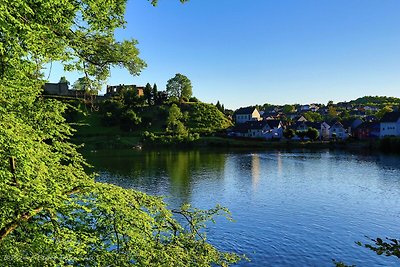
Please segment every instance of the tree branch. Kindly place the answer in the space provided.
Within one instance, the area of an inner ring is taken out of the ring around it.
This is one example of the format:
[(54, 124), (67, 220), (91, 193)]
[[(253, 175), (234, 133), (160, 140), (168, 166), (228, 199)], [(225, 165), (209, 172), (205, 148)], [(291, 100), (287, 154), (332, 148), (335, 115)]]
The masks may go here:
[[(25, 222), (29, 220), (34, 216), (41, 212), (44, 208), (43, 206), (36, 208), (29, 212), (26, 212), (20, 215), (18, 218), (6, 225), (2, 228), (0, 230), (0, 242), (6, 237), (19, 226), (21, 222)], [(76, 187), (64, 194), (68, 195), (74, 194), (80, 191), (80, 187)]]

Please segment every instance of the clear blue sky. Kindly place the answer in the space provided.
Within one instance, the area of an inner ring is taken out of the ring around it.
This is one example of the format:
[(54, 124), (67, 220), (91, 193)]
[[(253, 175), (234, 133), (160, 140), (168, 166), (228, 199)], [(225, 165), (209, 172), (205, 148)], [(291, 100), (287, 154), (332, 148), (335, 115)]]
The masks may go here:
[[(267, 103), (277, 104), (292, 103), (327, 103), (330, 99), (335, 102), (354, 99), (366, 95), (383, 95), (400, 97), (400, 0), (278, 0), (192, 0), (183, 5), (177, 0), (159, 0), (159, 5), (154, 8), (145, 0), (128, 0), (126, 19), (127, 27), (116, 32), (118, 39), (133, 38), (138, 40), (142, 58), (147, 62), (148, 66), (139, 77), (131, 77), (128, 72), (119, 69), (113, 70), (108, 84), (132, 84), (144, 85), (148, 82), (157, 83), (159, 90), (165, 89), (166, 81), (177, 73), (181, 73), (189, 77), (192, 82), (194, 95), (204, 102), (214, 103), (218, 100), (228, 108), (234, 109), (243, 106)], [(49, 79), (56, 83), (62, 74), (59, 66), (54, 66)], [(67, 73), (67, 79), (73, 82), (79, 75)]]

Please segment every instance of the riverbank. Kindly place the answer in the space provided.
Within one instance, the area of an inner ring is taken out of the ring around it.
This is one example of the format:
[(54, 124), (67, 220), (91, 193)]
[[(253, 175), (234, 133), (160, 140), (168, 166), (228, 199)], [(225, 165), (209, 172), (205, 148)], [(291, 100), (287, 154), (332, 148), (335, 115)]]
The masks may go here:
[(400, 138), (390, 138), (379, 140), (372, 140), (364, 141), (351, 139), (344, 141), (309, 141), (269, 140), (246, 138), (238, 138), (219, 136), (200, 136), (192, 139), (184, 138), (175, 138), (170, 137), (166, 142), (162, 132), (152, 131), (153, 135), (158, 137), (154, 139), (146, 138), (145, 131), (140, 130), (127, 132), (122, 130), (117, 126), (104, 126), (101, 122), (101, 118), (97, 113), (90, 116), (84, 117), (80, 124), (74, 126), (76, 132), (71, 141), (76, 144), (83, 145), (83, 150), (122, 149), (143, 149), (178, 148), (182, 149), (187, 148), (204, 148), (243, 149), (272, 150), (282, 150), (305, 149), (315, 150), (326, 149), (335, 149), (355, 151), (370, 151), (394, 153), (400, 154)]

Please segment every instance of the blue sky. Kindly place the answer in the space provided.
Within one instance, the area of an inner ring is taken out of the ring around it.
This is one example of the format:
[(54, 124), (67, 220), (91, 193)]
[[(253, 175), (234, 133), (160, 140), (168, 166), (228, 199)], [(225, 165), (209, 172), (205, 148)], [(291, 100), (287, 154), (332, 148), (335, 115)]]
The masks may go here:
[[(126, 19), (128, 27), (115, 33), (119, 39), (133, 38), (138, 40), (142, 58), (147, 62), (148, 66), (139, 77), (132, 77), (125, 70), (114, 69), (107, 84), (132, 84), (144, 85), (148, 82), (157, 83), (159, 90), (165, 89), (166, 81), (177, 73), (185, 74), (192, 82), (194, 95), (204, 102), (214, 103), (218, 100), (228, 108), (267, 103), (279, 104), (290, 103), (327, 103), (330, 99), (335, 102), (354, 99), (366, 95), (383, 95), (400, 97), (400, 1), (396, 0), (306, 0), (302, 1), (296, 0), (193, 0), (183, 5), (177, 0), (159, 0), (159, 5), (154, 8), (145, 0), (128, 0)], [(57, 82), (62, 73), (60, 66), (53, 66), (49, 81)], [(79, 75), (75, 74), (66, 74), (68, 80), (75, 81)]]

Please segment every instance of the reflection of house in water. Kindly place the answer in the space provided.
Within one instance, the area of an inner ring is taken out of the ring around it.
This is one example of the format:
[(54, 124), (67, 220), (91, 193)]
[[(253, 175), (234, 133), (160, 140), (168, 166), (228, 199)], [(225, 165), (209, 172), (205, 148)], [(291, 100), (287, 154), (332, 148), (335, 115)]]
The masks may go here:
[(106, 94), (103, 96), (107, 97), (111, 97), (117, 95), (123, 90), (132, 90), (136, 91), (138, 96), (143, 96), (144, 94), (144, 88), (146, 87), (141, 86), (131, 85), (119, 84), (121, 85), (117, 85), (113, 86), (107, 85)]
[(251, 170), (252, 176), (252, 185), (254, 190), (256, 190), (258, 187), (259, 182), (260, 178), (260, 158), (259, 154), (252, 154)]

